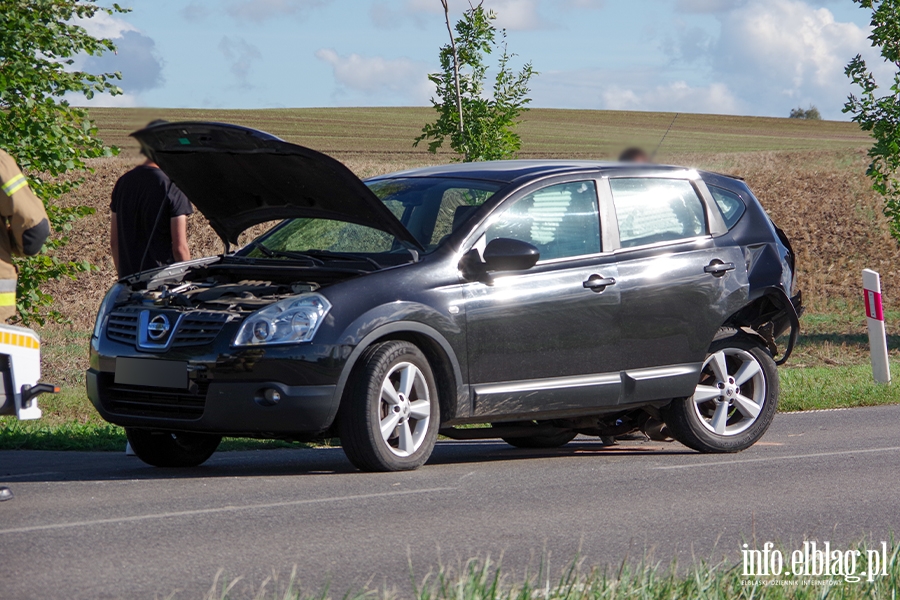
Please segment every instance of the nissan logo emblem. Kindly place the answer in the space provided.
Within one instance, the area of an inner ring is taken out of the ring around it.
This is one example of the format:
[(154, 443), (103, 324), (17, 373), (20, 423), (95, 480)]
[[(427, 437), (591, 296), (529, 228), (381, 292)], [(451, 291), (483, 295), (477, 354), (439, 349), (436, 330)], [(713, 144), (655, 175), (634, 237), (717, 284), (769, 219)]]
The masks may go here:
[(147, 327), (149, 338), (155, 341), (163, 339), (168, 333), (170, 329), (170, 325), (168, 317), (162, 314), (158, 314), (150, 320)]

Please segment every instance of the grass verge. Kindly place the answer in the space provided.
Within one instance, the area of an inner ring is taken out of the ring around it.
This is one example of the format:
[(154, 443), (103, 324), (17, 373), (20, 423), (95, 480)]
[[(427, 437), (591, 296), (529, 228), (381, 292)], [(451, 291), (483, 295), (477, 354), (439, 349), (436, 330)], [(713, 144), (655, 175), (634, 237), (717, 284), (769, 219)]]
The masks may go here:
[(873, 381), (871, 367), (867, 365), (858, 365), (839, 367), (786, 368), (780, 371), (781, 396), (778, 410), (785, 412), (882, 405), (887, 404), (900, 404), (900, 384), (896, 383), (900, 375), (900, 364), (892, 362), (890, 366), (892, 377), (895, 383), (889, 385), (877, 384)]
[[(97, 423), (93, 422), (87, 423), (70, 422), (54, 425), (47, 425), (38, 420), (21, 422), (5, 418), (0, 423), (0, 450), (115, 451), (122, 452), (126, 444), (126, 436), (123, 428), (104, 422)], [(219, 451), (309, 447), (308, 444), (292, 443), (276, 440), (259, 440), (240, 438), (224, 438), (219, 447)]]
[[(412, 597), (418, 600), (457, 600), (466, 599), (489, 600), (612, 600), (626, 599), (660, 600), (701, 598), (707, 600), (809, 600), (826, 598), (835, 600), (894, 599), (900, 586), (900, 563), (897, 546), (888, 547), (888, 563), (881, 574), (868, 581), (866, 577), (830, 575), (816, 577), (790, 573), (782, 576), (756, 577), (743, 575), (743, 564), (697, 562), (688, 569), (683, 569), (674, 564), (666, 568), (643, 561), (637, 564), (623, 563), (614, 570), (584, 569), (579, 561), (575, 561), (556, 578), (541, 573), (517, 578), (508, 577), (500, 567), (487, 560), (471, 559), (457, 569), (442, 568), (414, 588), (411, 596), (393, 590), (371, 591), (344, 594), (342, 598), (392, 598)], [(204, 600), (227, 600), (238, 596), (277, 600), (327, 599), (332, 597), (327, 589), (314, 594), (297, 591), (296, 569), (282, 584), (274, 577), (268, 579), (254, 592), (241, 585), (242, 579), (224, 580), (220, 572)], [(866, 546), (859, 545), (849, 550), (859, 550), (861, 557), (854, 571), (847, 569), (843, 573), (858, 573), (866, 571)], [(790, 551), (779, 550), (783, 556), (790, 557)], [(786, 571), (790, 572), (791, 565), (785, 561)]]

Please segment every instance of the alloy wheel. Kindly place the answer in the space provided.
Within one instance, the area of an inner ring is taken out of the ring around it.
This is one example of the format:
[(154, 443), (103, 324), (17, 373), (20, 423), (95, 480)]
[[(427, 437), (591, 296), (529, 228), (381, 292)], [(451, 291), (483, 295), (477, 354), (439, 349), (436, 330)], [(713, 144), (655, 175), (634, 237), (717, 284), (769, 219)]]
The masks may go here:
[(416, 365), (408, 362), (400, 362), (387, 373), (382, 384), (379, 410), (381, 436), (388, 447), (395, 455), (403, 457), (412, 455), (422, 444), (426, 437), (431, 416), (431, 404), (428, 387), (424, 374)]
[(758, 418), (766, 398), (767, 386), (762, 366), (750, 352), (739, 348), (726, 348), (712, 354), (706, 359), (701, 372), (701, 378), (691, 399), (692, 404), (704, 427), (715, 434), (723, 436), (734, 436), (748, 429)]

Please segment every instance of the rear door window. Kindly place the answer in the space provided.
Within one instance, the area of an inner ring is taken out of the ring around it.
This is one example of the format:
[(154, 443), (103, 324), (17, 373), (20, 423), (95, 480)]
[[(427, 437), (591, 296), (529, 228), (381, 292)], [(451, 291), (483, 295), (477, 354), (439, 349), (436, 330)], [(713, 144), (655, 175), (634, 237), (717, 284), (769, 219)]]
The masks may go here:
[(706, 216), (704, 206), (692, 184), (688, 180), (656, 178), (612, 178), (610, 182), (619, 229), (620, 247), (626, 248), (695, 237), (707, 234)]

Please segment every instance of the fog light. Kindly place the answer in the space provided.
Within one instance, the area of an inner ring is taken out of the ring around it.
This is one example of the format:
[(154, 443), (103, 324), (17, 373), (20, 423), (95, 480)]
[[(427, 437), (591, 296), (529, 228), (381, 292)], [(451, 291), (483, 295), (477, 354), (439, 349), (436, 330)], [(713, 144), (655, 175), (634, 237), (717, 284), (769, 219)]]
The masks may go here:
[(272, 388), (264, 388), (257, 391), (254, 397), (254, 401), (261, 406), (268, 407), (274, 406), (280, 402), (282, 395), (278, 389)]

